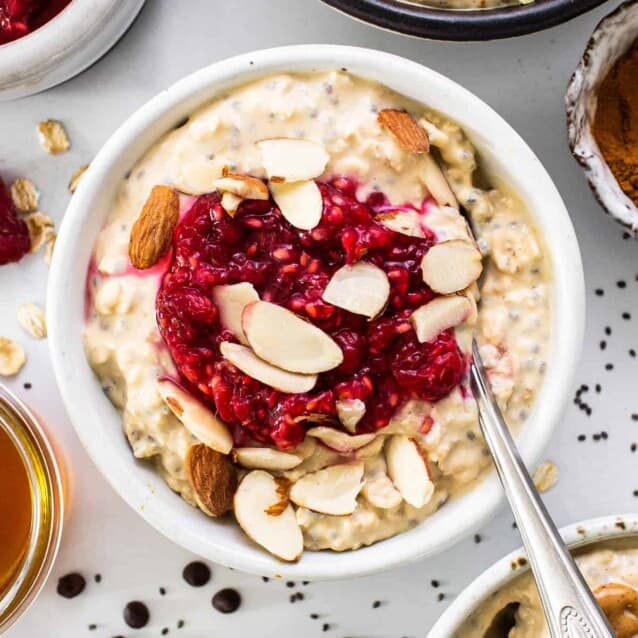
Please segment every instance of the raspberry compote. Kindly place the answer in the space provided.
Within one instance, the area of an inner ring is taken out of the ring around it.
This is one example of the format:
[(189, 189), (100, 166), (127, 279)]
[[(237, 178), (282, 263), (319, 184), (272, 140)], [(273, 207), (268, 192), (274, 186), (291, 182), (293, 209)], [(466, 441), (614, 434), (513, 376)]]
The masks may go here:
[(72, 0), (0, 0), (0, 45), (16, 40), (34, 31), (55, 17), (69, 4)]
[[(244, 445), (252, 440), (275, 444), (281, 449), (291, 449), (303, 441), (305, 430), (314, 420), (338, 425), (335, 400), (361, 398), (367, 410), (357, 429), (361, 432), (374, 431), (387, 425), (394, 413), (409, 397), (435, 401), (444, 397), (459, 384), (466, 370), (466, 359), (459, 349), (452, 331), (443, 332), (433, 343), (419, 344), (409, 319), (411, 312), (435, 296), (423, 281), (420, 266), (422, 258), (434, 241), (434, 234), (426, 232), (426, 238), (410, 237), (390, 230), (375, 220), (376, 213), (387, 208), (387, 200), (377, 192), (364, 203), (356, 199), (356, 182), (342, 177), (318, 184), (323, 198), (323, 216), (318, 226), (309, 231), (297, 230), (284, 219), (273, 201), (244, 200), (233, 219), (222, 208), (217, 193), (200, 196), (180, 222), (175, 232), (173, 260), (159, 291), (156, 304), (159, 329), (186, 386), (216, 410), (222, 420), (231, 425), (236, 442)], [(262, 299), (284, 306), (328, 333), (341, 347), (345, 358), (338, 368), (321, 374), (312, 392), (298, 395), (283, 394), (242, 373), (219, 354), (219, 343), (236, 339), (220, 325), (218, 309), (212, 299), (215, 285), (251, 282)], [(352, 264), (362, 258), (385, 270), (391, 285), (389, 301), (383, 313), (372, 321), (322, 301), (322, 294), (333, 273), (344, 264)]]
[(16, 211), (8, 191), (2, 179), (0, 179), (0, 265), (18, 261), (30, 250), (30, 239), (27, 226), (24, 221), (18, 218)]

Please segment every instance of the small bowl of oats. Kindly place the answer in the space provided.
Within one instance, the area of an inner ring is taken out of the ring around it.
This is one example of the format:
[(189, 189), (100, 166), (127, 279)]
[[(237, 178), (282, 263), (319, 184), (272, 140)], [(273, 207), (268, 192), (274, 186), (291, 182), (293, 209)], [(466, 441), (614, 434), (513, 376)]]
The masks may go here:
[[(428, 634), (428, 638), (479, 638), (514, 635), (530, 638), (544, 638), (549, 635), (539, 596), (524, 551), (519, 549), (500, 560), (481, 575), (457, 597)], [(635, 611), (638, 600), (638, 520), (635, 513), (617, 516), (608, 516), (573, 524), (561, 530), (564, 541), (568, 544), (581, 571), (617, 636), (633, 636), (638, 634), (638, 620)]]

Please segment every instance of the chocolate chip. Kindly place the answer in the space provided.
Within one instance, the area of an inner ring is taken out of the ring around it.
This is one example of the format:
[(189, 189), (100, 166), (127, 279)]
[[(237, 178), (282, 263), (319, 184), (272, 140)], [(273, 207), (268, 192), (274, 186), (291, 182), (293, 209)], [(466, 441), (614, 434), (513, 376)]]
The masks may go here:
[(101, 583), (102, 579), (101, 573), (100, 575), (99, 573), (94, 575), (94, 580), (97, 584)]
[(235, 589), (229, 588), (221, 590), (214, 595), (212, 600), (212, 604), (215, 609), (221, 613), (227, 614), (235, 612), (241, 606), (241, 596)]
[(146, 626), (150, 618), (150, 614), (146, 605), (139, 601), (130, 601), (125, 607), (123, 614), (124, 620), (129, 627), (136, 629)]
[(617, 282), (617, 287), (621, 289), (627, 288), (626, 287), (627, 285), (625, 281), (624, 280), (620, 280), (618, 281)]
[(165, 587), (161, 586), (163, 587), (159, 587), (159, 591), (160, 595), (164, 596), (166, 595), (166, 591)]
[(71, 599), (77, 596), (84, 591), (86, 584), (85, 578), (80, 573), (70, 573), (58, 579), (57, 592), (60, 596)]
[(295, 582), (291, 581), (288, 581), (286, 584), (287, 587), (290, 588), (294, 588), (295, 586)]
[(205, 564), (199, 561), (193, 561), (187, 565), (183, 570), (182, 575), (185, 581), (190, 585), (194, 587), (201, 587), (205, 585), (210, 581), (211, 575), (210, 568)]
[(440, 586), (440, 582), (439, 581), (434, 579), (434, 580), (431, 581), (431, 585), (433, 588), (437, 588)]
[(30, 382), (26, 382), (23, 384), (23, 388), (26, 390), (28, 390), (32, 388), (32, 384)]
[(381, 601), (377, 600), (375, 600), (372, 605), (372, 608), (375, 609), (379, 608), (381, 605), (382, 604)]
[(582, 434), (580, 434), (579, 436), (578, 434), (577, 440), (580, 442), (582, 442), (586, 440), (586, 435)]
[(604, 294), (604, 290), (600, 288), (599, 288), (595, 290), (595, 294), (598, 296), (603, 296)]
[(445, 594), (443, 593), (439, 593), (437, 597), (437, 600), (440, 602), (444, 600), (445, 598)]
[(185, 621), (180, 619), (177, 623), (177, 628), (180, 629), (184, 627), (185, 623)]

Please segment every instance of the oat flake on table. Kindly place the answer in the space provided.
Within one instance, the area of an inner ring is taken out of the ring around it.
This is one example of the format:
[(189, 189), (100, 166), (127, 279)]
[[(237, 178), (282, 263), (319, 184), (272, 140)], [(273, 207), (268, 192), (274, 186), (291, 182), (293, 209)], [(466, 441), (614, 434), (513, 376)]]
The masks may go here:
[(41, 147), (48, 153), (53, 155), (66, 152), (70, 147), (70, 142), (65, 129), (62, 123), (56, 120), (49, 119), (39, 123), (37, 127), (38, 136)]
[(68, 189), (72, 195), (74, 194), (79, 184), (82, 177), (86, 171), (89, 167), (89, 164), (85, 164), (76, 170), (73, 174), (68, 184)]
[(22, 346), (14, 341), (4, 337), (0, 337), (0, 376), (12, 376), (17, 374), (25, 364), (26, 360), (26, 355)]
[(45, 316), (43, 310), (35, 304), (31, 303), (26, 303), (19, 306), (17, 312), (17, 317), (18, 321), (24, 330), (31, 336), (36, 339), (44, 339), (47, 335), (47, 330)]
[(30, 253), (35, 253), (41, 248), (44, 243), (50, 241), (54, 226), (54, 221), (47, 215), (41, 212), (35, 212), (24, 216), (23, 219), (27, 225), (28, 230), (31, 243)]
[(550, 461), (545, 461), (538, 466), (534, 472), (533, 479), (534, 484), (539, 492), (546, 492), (558, 481), (559, 471), (556, 465)]
[(38, 210), (39, 193), (34, 184), (28, 178), (17, 178), (10, 186), (10, 195), (16, 209), (21, 213), (31, 213)]

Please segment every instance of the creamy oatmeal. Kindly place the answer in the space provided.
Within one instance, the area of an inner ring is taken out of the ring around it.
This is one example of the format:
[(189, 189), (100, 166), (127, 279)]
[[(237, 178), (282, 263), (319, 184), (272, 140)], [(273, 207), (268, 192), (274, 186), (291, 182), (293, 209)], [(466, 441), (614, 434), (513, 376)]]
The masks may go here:
[[(576, 561), (587, 582), (594, 592), (599, 603), (608, 616), (613, 627), (619, 637), (630, 638), (638, 634), (638, 545), (635, 539), (600, 543), (579, 551), (576, 555)], [(457, 633), (456, 638), (483, 638), (499, 612), (509, 606), (513, 615), (504, 614), (510, 618), (505, 621), (505, 631), (501, 631), (504, 638), (549, 638), (549, 632), (544, 617), (539, 597), (531, 574), (527, 573), (515, 579), (512, 584), (491, 596)]]
[[(474, 485), (490, 465), (466, 378), (472, 333), (476, 331), (493, 388), (514, 430), (528, 417), (545, 371), (550, 333), (550, 263), (526, 210), (514, 195), (492, 188), (477, 168), (474, 149), (459, 127), (446, 118), (379, 85), (339, 71), (319, 74), (271, 76), (234, 90), (194, 113), (187, 122), (167, 134), (140, 160), (120, 186), (109, 218), (98, 238), (88, 282), (89, 301), (85, 343), (88, 358), (108, 396), (122, 412), (124, 430), (136, 458), (151, 460), (173, 490), (208, 514), (217, 516), (231, 510), (250, 538), (284, 560), (297, 560), (302, 549), (355, 549), (412, 528), (454, 496)], [(460, 210), (460, 206), (471, 216), (476, 243)]]

